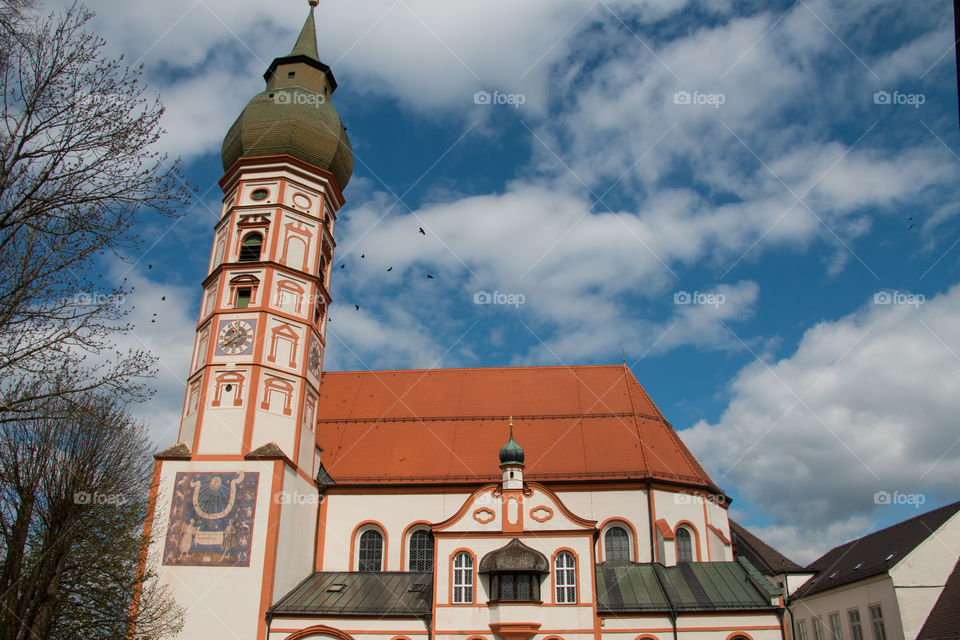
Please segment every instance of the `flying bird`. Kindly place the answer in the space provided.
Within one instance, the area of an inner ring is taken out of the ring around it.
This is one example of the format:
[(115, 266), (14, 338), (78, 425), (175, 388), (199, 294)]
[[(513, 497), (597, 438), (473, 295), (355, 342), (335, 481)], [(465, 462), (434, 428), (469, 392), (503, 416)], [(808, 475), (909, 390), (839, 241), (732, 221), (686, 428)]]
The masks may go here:
[(165, 299), (165, 296), (162, 296), (161, 300), (164, 301), (165, 301), (166, 297)]
[(148, 264), (148, 269), (152, 269), (152, 264)]
[(342, 269), (345, 268), (345, 264), (341, 264), (340, 268)]
[(419, 227), (419, 233), (422, 235), (426, 235), (425, 230), (421, 227)]
[(426, 278), (430, 279), (434, 279), (434, 277), (432, 275), (428, 274), (426, 274)]
[(361, 258), (364, 259), (365, 259), (365, 254), (361, 254)]
[(355, 310), (359, 310), (360, 307), (358, 307), (360, 306), (355, 304), (354, 307), (355, 305)]
[(387, 273), (388, 272), (392, 271), (393, 267), (391, 266), (387, 269)]

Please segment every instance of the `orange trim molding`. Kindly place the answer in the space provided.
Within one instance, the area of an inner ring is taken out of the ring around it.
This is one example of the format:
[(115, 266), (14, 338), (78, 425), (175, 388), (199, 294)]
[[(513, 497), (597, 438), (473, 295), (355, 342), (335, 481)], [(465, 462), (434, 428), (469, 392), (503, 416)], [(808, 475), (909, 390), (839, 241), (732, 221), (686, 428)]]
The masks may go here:
[(496, 517), (494, 512), (490, 509), (486, 507), (483, 507), (478, 509), (473, 512), (473, 518), (478, 522), (485, 525), (493, 521)]
[(538, 623), (490, 623), (490, 629), (504, 640), (528, 640), (536, 634), (541, 625)]
[(661, 535), (665, 540), (672, 540), (675, 538), (673, 530), (670, 528), (665, 519), (661, 518), (656, 520), (656, 525), (657, 529)]
[(288, 636), (285, 640), (299, 640), (314, 635), (328, 635), (343, 640), (354, 640), (353, 636), (338, 629), (324, 625), (315, 625), (296, 632)]
[(548, 521), (553, 517), (553, 510), (548, 507), (541, 505), (531, 509), (529, 515), (534, 520), (541, 523)]

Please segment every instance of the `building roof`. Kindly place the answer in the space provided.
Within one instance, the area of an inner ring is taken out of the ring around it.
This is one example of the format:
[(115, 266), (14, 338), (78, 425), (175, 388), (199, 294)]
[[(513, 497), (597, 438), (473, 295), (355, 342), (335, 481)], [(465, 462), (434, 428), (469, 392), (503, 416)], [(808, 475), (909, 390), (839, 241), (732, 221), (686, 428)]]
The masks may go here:
[(781, 553), (768, 545), (741, 525), (729, 519), (729, 521), (733, 550), (736, 557), (745, 557), (763, 574), (770, 575), (805, 572), (804, 568), (791, 560)]
[(504, 546), (488, 553), (481, 560), (478, 567), (478, 574), (488, 574), (508, 571), (531, 572), (541, 574), (549, 573), (549, 562), (544, 554), (523, 544), (519, 539), (515, 538)]
[(599, 613), (686, 612), (702, 612), (722, 610), (777, 609), (774, 602), (779, 592), (747, 562), (733, 562), (691, 562), (669, 567), (657, 564), (621, 563), (601, 563), (595, 567)]
[(513, 416), (516, 440), (524, 444), (527, 480), (554, 481), (651, 479), (702, 487), (721, 493), (663, 416), (626, 366), (599, 366), (486, 368), (349, 372), (330, 372), (323, 374), (318, 405), (317, 443), (324, 449), (323, 465), (338, 485), (394, 483), (481, 483), (499, 480), (497, 454), (507, 434), (509, 417)]
[(432, 572), (316, 572), (304, 580), (269, 609), (268, 613), (273, 616), (294, 615), (346, 615), (390, 617), (420, 617), (430, 614), (432, 597)]
[(958, 560), (942, 591), (940, 596), (928, 616), (923, 627), (917, 636), (917, 640), (955, 640), (960, 639), (960, 560)]
[(886, 573), (960, 510), (960, 501), (958, 501), (846, 543), (834, 548), (805, 568), (817, 574), (801, 586), (794, 594), (792, 599), (804, 597), (864, 579)]

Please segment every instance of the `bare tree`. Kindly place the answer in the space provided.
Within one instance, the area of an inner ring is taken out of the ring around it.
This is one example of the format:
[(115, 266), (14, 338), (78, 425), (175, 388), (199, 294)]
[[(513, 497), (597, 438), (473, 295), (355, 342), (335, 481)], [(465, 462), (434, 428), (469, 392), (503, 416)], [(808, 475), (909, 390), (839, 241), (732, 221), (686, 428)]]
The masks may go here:
[[(150, 483), (149, 444), (144, 426), (131, 419), (123, 403), (110, 395), (86, 394), (82, 399), (58, 397), (26, 401), (33, 415), (0, 423), (0, 540), (3, 554), (0, 577), (0, 639), (9, 640), (60, 638), (123, 638), (134, 627), (137, 637), (161, 637), (180, 628), (181, 613), (168, 593), (154, 584), (151, 573), (138, 568), (148, 542), (141, 533)], [(22, 389), (25, 397), (43, 396), (41, 389)]]
[(94, 389), (109, 389), (133, 397), (145, 397), (144, 378), (153, 374), (154, 361), (145, 351), (113, 352), (111, 337), (132, 328), (126, 323), (125, 286), (105, 287), (101, 277), (93, 275), (104, 254), (122, 255), (140, 245), (135, 223), (139, 211), (150, 211), (173, 217), (182, 210), (191, 193), (181, 176), (179, 165), (153, 149), (161, 134), (162, 105), (146, 98), (140, 68), (129, 69), (122, 60), (103, 58), (104, 41), (85, 30), (93, 14), (77, 4), (41, 20), (23, 13), (30, 0), (4, 0), (0, 18), (0, 37), (6, 45), (0, 51), (0, 274), (0, 420), (11, 419), (33, 399), (18, 392), (25, 380), (60, 380), (61, 384), (37, 386), (37, 393), (74, 397)]

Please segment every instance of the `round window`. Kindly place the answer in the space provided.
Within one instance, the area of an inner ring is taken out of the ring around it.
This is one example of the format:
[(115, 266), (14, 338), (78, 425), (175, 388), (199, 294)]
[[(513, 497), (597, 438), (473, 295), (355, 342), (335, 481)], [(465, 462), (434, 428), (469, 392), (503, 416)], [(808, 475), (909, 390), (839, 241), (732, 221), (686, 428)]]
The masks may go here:
[(269, 191), (263, 188), (254, 190), (251, 194), (251, 199), (258, 201), (266, 199), (269, 195)]

